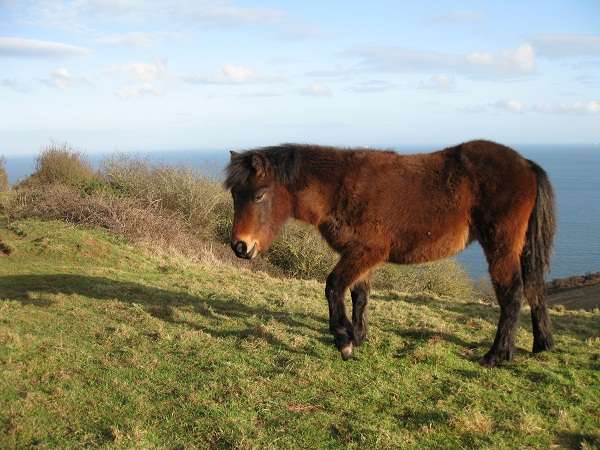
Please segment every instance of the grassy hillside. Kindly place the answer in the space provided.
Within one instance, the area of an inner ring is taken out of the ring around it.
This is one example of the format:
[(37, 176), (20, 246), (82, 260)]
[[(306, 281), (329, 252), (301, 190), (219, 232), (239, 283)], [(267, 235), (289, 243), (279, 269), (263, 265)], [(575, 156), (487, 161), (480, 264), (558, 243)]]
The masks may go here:
[(323, 286), (315, 281), (284, 280), (218, 263), (193, 264), (184, 259), (166, 255), (159, 257), (103, 231), (84, 230), (64, 223), (26, 220), (0, 224), (0, 239), (4, 244), (0, 259), (0, 448), (62, 448), (92, 446), (115, 448), (511, 448), (599, 448), (600, 435), (600, 311), (552, 311), (558, 349), (535, 357), (529, 354), (532, 342), (527, 311), (523, 312), (514, 364), (494, 370), (482, 369), (476, 362), (492, 342), (498, 310), (477, 299), (406, 295), (396, 291), (375, 291), (370, 309), (370, 340), (357, 350), (355, 359), (343, 363), (328, 334)]

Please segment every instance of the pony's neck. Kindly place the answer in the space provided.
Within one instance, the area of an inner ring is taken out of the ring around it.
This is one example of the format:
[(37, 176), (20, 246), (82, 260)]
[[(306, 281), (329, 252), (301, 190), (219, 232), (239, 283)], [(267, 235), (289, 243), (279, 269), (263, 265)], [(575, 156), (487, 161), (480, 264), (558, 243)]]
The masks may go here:
[(337, 150), (328, 148), (305, 146), (301, 146), (296, 149), (295, 157), (294, 180), (286, 186), (291, 198), (292, 209), (291, 213), (293, 218), (313, 225), (318, 226), (331, 215), (338, 198), (337, 192), (340, 186), (347, 153)]
[(292, 213), (295, 219), (311, 224), (317, 227), (332, 214), (332, 206), (336, 202), (335, 188), (338, 184), (336, 181), (336, 175), (325, 177), (307, 171), (301, 175), (305, 177), (306, 182), (303, 187), (292, 193)]

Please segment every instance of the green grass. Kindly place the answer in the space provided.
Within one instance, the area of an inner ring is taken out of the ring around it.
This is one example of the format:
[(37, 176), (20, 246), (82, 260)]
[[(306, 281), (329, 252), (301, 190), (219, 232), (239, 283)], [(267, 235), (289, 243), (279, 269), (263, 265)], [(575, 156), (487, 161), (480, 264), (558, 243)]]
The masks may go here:
[(10, 256), (0, 256), (0, 448), (78, 448), (87, 446), (113, 448), (381, 448), (599, 448), (600, 437), (600, 312), (552, 311), (558, 349), (535, 357), (529, 354), (532, 342), (527, 311), (523, 311), (515, 361), (502, 368), (487, 371), (475, 362), (488, 348), (495, 330), (498, 310), (477, 299), (405, 295), (394, 291), (374, 291), (370, 308), (370, 340), (355, 351), (355, 359), (343, 363), (328, 333), (323, 286), (315, 281), (283, 280), (221, 264), (192, 264), (180, 258), (155, 256), (105, 232), (85, 230), (62, 223), (27, 220), (0, 224), (0, 239), (13, 250)]

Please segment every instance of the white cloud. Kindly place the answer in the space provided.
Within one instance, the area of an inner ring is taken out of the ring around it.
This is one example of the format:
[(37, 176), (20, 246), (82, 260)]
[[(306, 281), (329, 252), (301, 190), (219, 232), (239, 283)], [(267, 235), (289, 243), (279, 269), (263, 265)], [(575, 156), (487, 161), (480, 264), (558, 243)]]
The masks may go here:
[(455, 82), (454, 78), (444, 74), (440, 74), (432, 76), (426, 80), (419, 82), (419, 88), (432, 90), (440, 92), (452, 92), (455, 88)]
[(537, 36), (532, 39), (532, 43), (537, 53), (541, 56), (548, 58), (565, 58), (583, 56), (595, 56), (600, 57), (600, 34), (546, 34)]
[(476, 11), (453, 11), (448, 13), (436, 16), (433, 17), (433, 21), (437, 23), (446, 23), (450, 24), (461, 23), (468, 23), (481, 21), (484, 17), (483, 13)]
[(240, 66), (229, 64), (225, 64), (217, 74), (212, 76), (193, 75), (189, 75), (182, 77), (183, 80), (192, 84), (217, 84), (230, 85), (241, 84), (264, 83), (271, 83), (284, 81), (281, 77), (267, 77), (257, 74), (255, 70), (244, 66)]
[(529, 74), (535, 71), (535, 54), (533, 48), (530, 44), (523, 44), (517, 48), (497, 53), (485, 52), (476, 52), (465, 54), (451, 54), (447, 53), (409, 50), (397, 47), (372, 47), (347, 51), (344, 55), (358, 58), (358, 64), (354, 70), (370, 70), (388, 72), (413, 72), (439, 70), (475, 75), (509, 76)]
[(154, 95), (156, 96), (161, 95), (161, 91), (155, 86), (151, 83), (144, 83), (140, 85), (136, 85), (124, 86), (118, 89), (115, 93), (119, 98), (124, 99), (129, 99), (145, 95)]
[(528, 109), (524, 103), (518, 100), (512, 99), (505, 99), (480, 105), (472, 106), (461, 108), (458, 109), (463, 112), (472, 113), (500, 112), (519, 113), (523, 113)]
[(226, 65), (222, 67), (221, 75), (223, 80), (238, 83), (242, 83), (250, 81), (255, 80), (257, 76), (254, 70), (242, 66)]
[(168, 61), (165, 59), (160, 59), (151, 63), (139, 62), (134, 62), (111, 66), (109, 72), (123, 73), (133, 82), (118, 89), (115, 93), (120, 99), (128, 99), (145, 95), (161, 95), (163, 91), (163, 82), (170, 77), (170, 73), (168, 69)]
[(145, 83), (151, 83), (155, 81), (167, 78), (168, 74), (168, 61), (163, 58), (150, 63), (138, 62), (133, 62), (124, 64), (114, 65), (109, 68), (109, 71), (114, 72), (120, 72), (125, 74), (137, 81)]
[(170, 32), (128, 32), (130, 33), (125, 33), (109, 35), (97, 38), (94, 42), (105, 45), (111, 45), (131, 47), (139, 47), (148, 46), (160, 40), (177, 39), (182, 37), (182, 33)]
[(552, 104), (548, 103), (542, 104), (534, 104), (528, 105), (518, 100), (512, 99), (507, 100), (502, 100), (472, 107), (463, 108), (462, 111), (473, 113), (500, 111), (512, 113), (523, 113), (527, 112), (551, 114), (564, 115), (591, 115), (600, 114), (600, 101), (577, 101), (572, 103)]
[(229, 0), (155, 0), (151, 1), (137, 0), (72, 0), (64, 2), (38, 1), (30, 2), (27, 14), (34, 23), (78, 29), (85, 28), (85, 23), (98, 18), (118, 20), (132, 20), (140, 22), (161, 18), (168, 18), (218, 26), (249, 25), (263, 26), (279, 23), (285, 16), (282, 10), (274, 8), (262, 8), (239, 6)]
[(520, 101), (513, 99), (507, 100), (502, 100), (491, 104), (491, 106), (497, 109), (503, 110), (516, 113), (522, 113), (525, 109), (525, 105)]
[(466, 54), (466, 61), (475, 68), (482, 69), (488, 69), (493, 72), (508, 73), (532, 73), (535, 69), (535, 57), (533, 47), (529, 44), (524, 44), (514, 50), (508, 50), (498, 54), (494, 54), (487, 52)]
[(333, 94), (331, 90), (326, 86), (319, 83), (314, 83), (299, 90), (299, 94), (307, 96), (324, 97), (331, 97)]
[(392, 89), (396, 86), (389, 82), (381, 80), (369, 80), (355, 83), (347, 88), (346, 90), (351, 92), (358, 93), (374, 93), (386, 91)]
[(55, 42), (15, 37), (0, 37), (0, 56), (23, 57), (32, 57), (53, 58), (69, 56), (77, 56), (87, 54), (89, 50), (83, 47), (67, 44)]
[(89, 84), (89, 81), (82, 77), (76, 77), (72, 75), (68, 69), (64, 68), (58, 68), (50, 73), (49, 77), (41, 80), (45, 84), (48, 86), (64, 90), (76, 85), (85, 84)]
[(554, 114), (581, 115), (589, 115), (600, 114), (600, 101), (576, 101), (578, 102), (549, 105), (547, 104), (533, 106), (533, 110), (540, 112)]

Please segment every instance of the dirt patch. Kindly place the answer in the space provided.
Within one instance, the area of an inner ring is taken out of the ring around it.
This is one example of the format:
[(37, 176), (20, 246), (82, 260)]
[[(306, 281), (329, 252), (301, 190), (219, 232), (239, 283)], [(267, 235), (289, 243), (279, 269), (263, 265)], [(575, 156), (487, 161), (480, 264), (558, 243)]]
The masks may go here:
[(9, 256), (12, 252), (12, 248), (10, 247), (6, 244), (1, 241), (0, 242), (0, 256)]
[(578, 309), (591, 310), (595, 308), (600, 308), (600, 283), (593, 285), (587, 285), (569, 288), (551, 289), (548, 292), (548, 304), (551, 306), (556, 306), (561, 305), (567, 309), (576, 310)]

